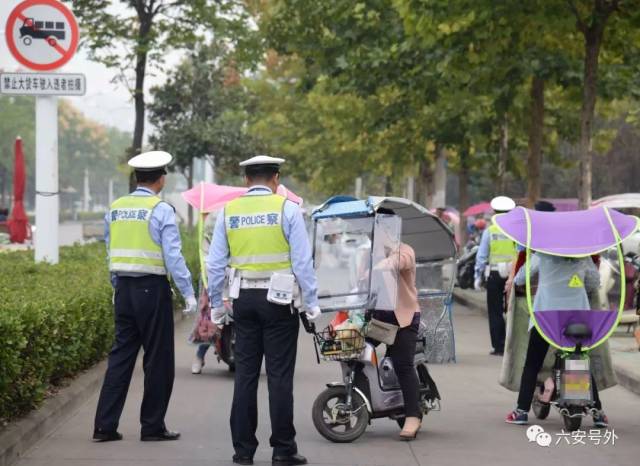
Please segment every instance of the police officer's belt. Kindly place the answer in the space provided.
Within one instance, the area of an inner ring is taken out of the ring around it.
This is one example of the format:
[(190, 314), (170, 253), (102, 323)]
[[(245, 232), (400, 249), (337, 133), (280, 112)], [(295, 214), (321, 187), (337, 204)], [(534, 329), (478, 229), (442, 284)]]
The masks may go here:
[(269, 289), (270, 285), (270, 279), (254, 279), (242, 278), (240, 284), (240, 289)]

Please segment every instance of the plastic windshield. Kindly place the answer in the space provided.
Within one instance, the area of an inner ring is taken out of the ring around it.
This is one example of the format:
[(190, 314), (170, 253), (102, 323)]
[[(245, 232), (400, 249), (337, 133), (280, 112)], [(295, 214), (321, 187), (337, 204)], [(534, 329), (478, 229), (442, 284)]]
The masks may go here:
[(378, 310), (395, 311), (397, 304), (397, 288), (400, 260), (400, 255), (399, 251), (402, 226), (401, 218), (395, 215), (378, 214), (375, 218), (372, 258), (374, 266), (371, 272), (371, 285), (370, 289), (371, 301), (370, 306)]
[(369, 299), (371, 252), (374, 223), (374, 216), (354, 218), (322, 218), (317, 220), (315, 226), (314, 251), (314, 260), (318, 283), (320, 306), (323, 310), (356, 309), (365, 307)]

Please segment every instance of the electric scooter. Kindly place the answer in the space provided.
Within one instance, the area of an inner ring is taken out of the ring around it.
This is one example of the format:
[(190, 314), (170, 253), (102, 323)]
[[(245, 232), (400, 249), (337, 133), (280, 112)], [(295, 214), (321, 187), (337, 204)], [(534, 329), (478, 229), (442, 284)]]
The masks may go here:
[[(365, 431), (373, 418), (390, 418), (396, 421), (401, 428), (404, 424), (404, 402), (397, 376), (394, 370), (391, 358), (387, 355), (379, 359), (374, 341), (366, 339), (358, 330), (334, 330), (329, 327), (316, 333), (315, 325), (307, 320), (305, 315), (301, 313), (301, 319), (306, 331), (313, 335), (318, 359), (338, 361), (341, 367), (342, 381), (328, 383), (326, 389), (318, 395), (314, 402), (312, 410), (312, 419), (315, 427), (322, 436), (335, 443), (347, 443), (358, 439)], [(426, 326), (421, 323), (414, 361), (414, 366), (420, 383), (420, 408), (423, 415), (440, 410), (440, 395), (436, 385), (428, 371), (425, 352), (426, 338)]]

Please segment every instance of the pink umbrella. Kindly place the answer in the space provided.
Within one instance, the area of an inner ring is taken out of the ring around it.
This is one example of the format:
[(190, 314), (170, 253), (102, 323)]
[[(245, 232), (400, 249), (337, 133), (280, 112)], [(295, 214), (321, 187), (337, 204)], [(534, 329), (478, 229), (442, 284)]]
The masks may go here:
[[(201, 212), (211, 212), (221, 208), (230, 201), (246, 193), (249, 188), (241, 187), (235, 187), (202, 182), (191, 189), (182, 193), (182, 195), (186, 202)], [(298, 196), (283, 185), (279, 185), (277, 193), (302, 206), (303, 199)]]
[(492, 211), (490, 203), (486, 202), (481, 202), (470, 207), (465, 210), (463, 214), (466, 217), (487, 213)]

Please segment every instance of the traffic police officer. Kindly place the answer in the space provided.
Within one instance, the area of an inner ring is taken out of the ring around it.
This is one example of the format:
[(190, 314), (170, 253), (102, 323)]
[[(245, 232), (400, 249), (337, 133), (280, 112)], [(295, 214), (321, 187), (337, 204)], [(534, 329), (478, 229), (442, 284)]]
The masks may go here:
[(250, 189), (246, 194), (228, 203), (216, 223), (207, 262), (213, 322), (223, 325), (225, 317), (222, 294), (226, 266), (230, 265), (233, 278), (229, 293), (233, 300), (233, 315), (236, 332), (235, 353), (235, 383), (230, 422), (234, 451), (233, 462), (239, 464), (253, 464), (253, 457), (259, 443), (255, 434), (257, 427), (257, 390), (263, 355), (267, 371), (272, 434), (270, 440), (273, 451), (272, 464), (293, 465), (306, 464), (307, 460), (298, 453), (293, 422), (293, 382), (299, 325), (298, 315), (293, 305), (276, 304), (268, 299), (271, 277), (293, 275), (301, 289), (307, 315), (312, 319), (319, 315), (316, 280), (308, 238), (300, 207), (276, 193), (279, 181), (279, 169), (284, 159), (260, 155), (240, 163), (245, 169), (245, 180)]
[(164, 186), (167, 165), (171, 162), (172, 156), (166, 152), (154, 151), (135, 156), (127, 163), (134, 168), (138, 186), (134, 192), (115, 201), (106, 216), (105, 239), (108, 248), (111, 279), (114, 287), (115, 323), (115, 341), (109, 356), (108, 365), (97, 408), (93, 439), (97, 441), (111, 441), (123, 439), (117, 429), (140, 346), (144, 349), (143, 367), (144, 371), (144, 392), (140, 416), (142, 441), (177, 440), (181, 434), (167, 430), (164, 420), (173, 386), (175, 366), (174, 359), (174, 330), (171, 288), (167, 276), (169, 272), (187, 303), (187, 311), (196, 311), (196, 302), (189, 271), (181, 252), (181, 242), (173, 207), (159, 198), (158, 194)]
[[(505, 284), (509, 274), (511, 264), (517, 255), (515, 243), (503, 234), (496, 225), (492, 224), (483, 233), (476, 258), (475, 275), (474, 285), (476, 290), (480, 290), (483, 275), (487, 267), (488, 262), (489, 274), (487, 278), (487, 307), (491, 342), (493, 349), (490, 354), (499, 356), (503, 354), (506, 333), (504, 317), (503, 318)], [(491, 206), (495, 213), (505, 213), (515, 208), (515, 203), (511, 198), (504, 196), (497, 196), (491, 202)]]

